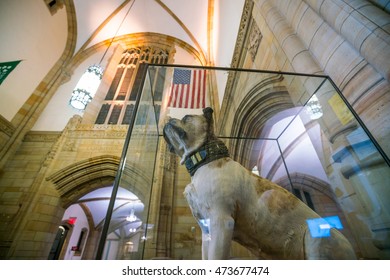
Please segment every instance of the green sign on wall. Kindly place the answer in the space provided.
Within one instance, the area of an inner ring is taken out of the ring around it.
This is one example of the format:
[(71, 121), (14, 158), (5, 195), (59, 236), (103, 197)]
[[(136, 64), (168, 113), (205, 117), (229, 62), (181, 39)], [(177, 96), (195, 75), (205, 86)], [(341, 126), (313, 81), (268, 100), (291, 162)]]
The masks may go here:
[(0, 63), (0, 86), (2, 83), (10, 73), (11, 72), (15, 69), (15, 67), (19, 64), (21, 60), (17, 61), (3, 62)]

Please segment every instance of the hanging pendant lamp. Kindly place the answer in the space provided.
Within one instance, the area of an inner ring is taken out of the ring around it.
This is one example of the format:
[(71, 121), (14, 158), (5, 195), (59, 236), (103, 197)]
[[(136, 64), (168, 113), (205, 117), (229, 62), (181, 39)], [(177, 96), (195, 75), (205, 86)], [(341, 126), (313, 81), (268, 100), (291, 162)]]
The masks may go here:
[(88, 67), (88, 68), (82, 76), (73, 91), (69, 104), (74, 108), (78, 110), (83, 111), (94, 96), (100, 84), (103, 75), (104, 69), (101, 65), (102, 61), (111, 45), (116, 37), (123, 23), (130, 11), (136, 0), (133, 0), (129, 8), (122, 21), (118, 27), (115, 34), (112, 38), (99, 63)]
[(84, 110), (89, 102), (91, 101), (95, 94), (100, 84), (102, 78), (103, 72), (103, 67), (99, 65), (91, 65), (82, 76), (73, 91), (71, 98), (69, 102), (72, 107), (79, 110)]

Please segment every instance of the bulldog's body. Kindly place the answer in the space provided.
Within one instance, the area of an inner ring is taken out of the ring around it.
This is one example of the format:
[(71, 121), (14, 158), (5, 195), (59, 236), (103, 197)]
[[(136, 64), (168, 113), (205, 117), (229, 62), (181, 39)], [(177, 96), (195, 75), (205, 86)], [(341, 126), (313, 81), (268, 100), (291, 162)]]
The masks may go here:
[[(255, 175), (226, 155), (217, 152), (220, 145), (213, 133), (211, 108), (205, 108), (204, 115), (196, 116), (186, 116), (182, 120), (172, 119), (164, 128), (164, 136), (171, 150), (181, 157), (181, 164), (186, 164), (187, 168), (192, 171), (192, 182), (187, 185), (184, 193), (194, 216), (197, 220), (202, 230), (202, 259), (228, 259), (229, 255), (231, 240), (235, 240), (260, 258), (269, 259), (354, 259), (355, 255), (350, 244), (344, 236), (335, 229), (331, 229), (331, 236), (326, 238), (312, 238), (309, 232), (306, 220), (319, 217), (315, 212), (286, 190), (270, 181)], [(212, 148), (202, 149), (210, 141)]]

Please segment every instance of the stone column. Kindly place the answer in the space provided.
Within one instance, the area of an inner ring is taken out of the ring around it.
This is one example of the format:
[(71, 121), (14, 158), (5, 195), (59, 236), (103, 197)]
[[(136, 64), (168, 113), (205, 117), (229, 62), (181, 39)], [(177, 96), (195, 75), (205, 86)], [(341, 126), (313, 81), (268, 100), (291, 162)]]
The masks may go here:
[(390, 58), (389, 33), (390, 15), (367, 1), (326, 0), (303, 0), (315, 11), (339, 34), (345, 39), (388, 81), (390, 80), (390, 69), (389, 64)]

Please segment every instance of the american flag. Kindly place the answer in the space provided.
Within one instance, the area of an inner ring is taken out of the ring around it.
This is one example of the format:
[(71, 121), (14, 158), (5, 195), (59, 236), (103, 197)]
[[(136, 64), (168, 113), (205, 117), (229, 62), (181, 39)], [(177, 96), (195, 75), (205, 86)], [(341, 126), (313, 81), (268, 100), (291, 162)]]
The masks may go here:
[(206, 70), (196, 69), (192, 70), (178, 69), (174, 69), (172, 88), (171, 89), (168, 106), (170, 107), (183, 108), (204, 108), (206, 103)]

